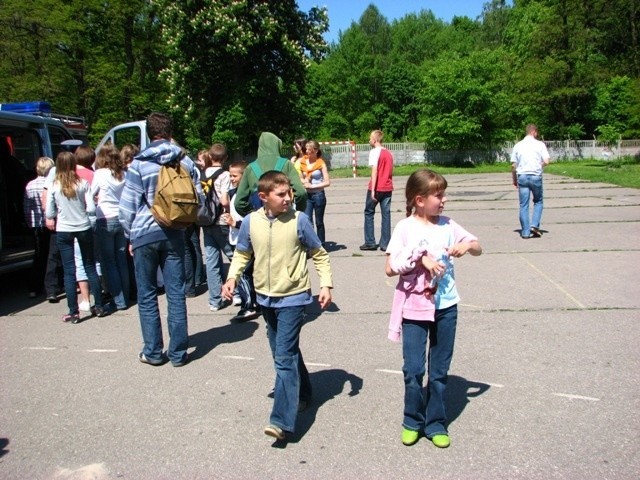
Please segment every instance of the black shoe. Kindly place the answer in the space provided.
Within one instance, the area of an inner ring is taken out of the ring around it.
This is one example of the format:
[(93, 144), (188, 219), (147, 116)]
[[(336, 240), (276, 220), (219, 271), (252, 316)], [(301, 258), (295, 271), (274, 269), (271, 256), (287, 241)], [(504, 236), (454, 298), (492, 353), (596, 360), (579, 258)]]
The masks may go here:
[(240, 321), (241, 320), (251, 320), (256, 318), (261, 314), (255, 310), (249, 309), (245, 310), (240, 310), (238, 313), (232, 320)]
[(173, 367), (181, 367), (186, 365), (190, 362), (190, 358), (187, 353), (182, 361), (175, 363), (172, 362)]
[(95, 307), (91, 307), (91, 314), (94, 316), (101, 318), (108, 316), (111, 312), (111, 309), (107, 307), (103, 307), (93, 306)]
[(376, 244), (366, 244), (366, 243), (362, 245), (358, 248), (362, 251), (374, 251), (378, 249), (378, 245)]
[(536, 227), (532, 227), (530, 228), (531, 232), (531, 236), (536, 238), (540, 238), (542, 236), (542, 232)]
[(298, 411), (299, 413), (304, 411), (305, 410), (306, 410), (310, 403), (310, 399), (305, 399), (307, 400), (300, 399), (299, 402), (298, 407)]

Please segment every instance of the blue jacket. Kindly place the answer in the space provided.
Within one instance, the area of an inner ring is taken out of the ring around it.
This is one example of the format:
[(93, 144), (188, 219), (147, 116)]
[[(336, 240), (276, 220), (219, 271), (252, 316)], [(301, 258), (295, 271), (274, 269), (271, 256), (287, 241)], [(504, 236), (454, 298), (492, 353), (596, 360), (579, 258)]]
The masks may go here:
[[(133, 249), (148, 244), (169, 239), (183, 234), (181, 230), (164, 228), (159, 225), (154, 218), (149, 207), (153, 205), (156, 192), (158, 177), (161, 166), (183, 156), (181, 148), (167, 140), (162, 139), (153, 142), (146, 149), (135, 156), (125, 175), (125, 184), (119, 205), (119, 219), (131, 244)], [(199, 171), (194, 163), (187, 155), (181, 159), (181, 164), (188, 170), (199, 195), (202, 196)]]

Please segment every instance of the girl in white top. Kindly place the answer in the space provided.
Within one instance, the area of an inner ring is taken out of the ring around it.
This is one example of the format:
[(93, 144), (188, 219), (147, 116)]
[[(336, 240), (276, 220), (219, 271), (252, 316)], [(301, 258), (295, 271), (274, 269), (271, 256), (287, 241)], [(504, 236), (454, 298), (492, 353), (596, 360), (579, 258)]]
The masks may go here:
[(118, 310), (124, 310), (128, 307), (130, 291), (130, 280), (127, 258), (127, 243), (123, 229), (118, 218), (119, 203), (124, 187), (124, 162), (117, 148), (110, 143), (102, 147), (98, 154), (96, 164), (98, 168), (95, 172), (91, 188), (91, 192), (97, 204), (96, 211), (96, 224), (97, 244), (108, 289), (112, 296)]
[(104, 316), (109, 313), (103, 308), (100, 282), (97, 274), (93, 246), (93, 233), (89, 216), (95, 214), (95, 206), (88, 182), (77, 175), (76, 170), (76, 158), (71, 152), (61, 152), (56, 159), (56, 171), (54, 183), (46, 198), (46, 224), (48, 229), (57, 231), (56, 240), (63, 264), (65, 292), (69, 310), (69, 314), (63, 316), (63, 321), (77, 323), (81, 321), (79, 313), (76, 285), (76, 270), (74, 258), (74, 239), (77, 239), (81, 252), (82, 258), (96, 305), (92, 313), (100, 317)]

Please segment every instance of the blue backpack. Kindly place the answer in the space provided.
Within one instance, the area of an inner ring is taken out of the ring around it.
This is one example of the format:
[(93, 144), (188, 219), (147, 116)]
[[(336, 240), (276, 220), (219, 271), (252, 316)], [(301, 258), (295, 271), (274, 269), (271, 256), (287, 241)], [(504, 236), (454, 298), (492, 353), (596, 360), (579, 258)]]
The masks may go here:
[[(257, 161), (252, 161), (249, 165), (256, 177), (256, 182), (252, 189), (249, 199), (249, 202), (253, 210), (255, 211), (259, 209), (263, 206), (258, 194), (257, 187), (257, 181), (264, 173), (260, 167), (257, 163)], [(283, 158), (279, 158), (273, 170), (281, 172), (288, 161), (287, 159)]]

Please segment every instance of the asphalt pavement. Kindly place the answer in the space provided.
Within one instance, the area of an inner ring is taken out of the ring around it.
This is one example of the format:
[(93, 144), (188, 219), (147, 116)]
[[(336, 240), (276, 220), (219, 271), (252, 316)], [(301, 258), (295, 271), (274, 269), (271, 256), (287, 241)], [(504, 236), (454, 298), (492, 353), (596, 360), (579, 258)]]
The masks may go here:
[[(451, 448), (439, 449), (423, 438), (411, 448), (400, 443), (403, 397), (401, 346), (385, 339), (395, 279), (385, 278), (383, 252), (361, 252), (366, 178), (335, 179), (327, 191), (328, 205), (325, 219), (335, 286), (332, 306), (325, 312), (311, 305), (300, 343), (311, 375), (315, 395), (308, 409), (299, 415), (296, 434), (283, 445), (262, 433), (269, 418), (274, 372), (262, 319), (239, 323), (230, 321), (238, 307), (210, 313), (205, 292), (188, 300), (191, 363), (181, 368), (148, 366), (137, 361), (141, 338), (136, 306), (110, 316), (73, 325), (59, 321), (67, 306), (28, 298), (24, 272), (0, 276), (0, 479), (386, 479), (390, 478), (493, 479), (635, 479), (640, 477), (640, 275), (640, 190), (546, 175), (542, 238), (524, 240), (519, 237), (517, 198), (507, 167), (504, 174), (450, 175), (445, 212), (481, 239), (483, 256), (456, 259), (456, 277), (462, 300), (447, 399)], [(396, 177), (392, 207), (394, 224), (404, 216), (404, 177)], [(165, 296), (161, 296), (161, 312), (166, 316)]]

